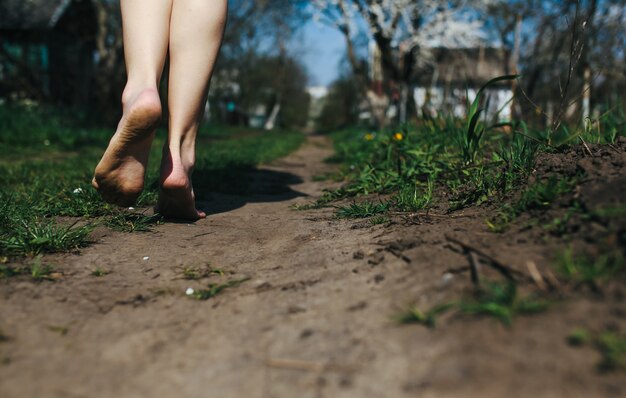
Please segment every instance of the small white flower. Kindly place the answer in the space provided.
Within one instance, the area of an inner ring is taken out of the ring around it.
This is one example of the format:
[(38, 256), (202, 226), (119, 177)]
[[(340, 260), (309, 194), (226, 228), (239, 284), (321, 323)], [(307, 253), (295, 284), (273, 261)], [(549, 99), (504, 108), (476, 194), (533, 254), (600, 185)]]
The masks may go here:
[(146, 261), (150, 259), (150, 257), (146, 256), (144, 258), (143, 256), (143, 261)]
[(82, 194), (83, 192), (82, 188), (77, 188), (73, 190), (73, 193), (76, 194)]
[(187, 288), (186, 293), (187, 296), (190, 296), (194, 294), (195, 293), (194, 289), (190, 287), (191, 288)]

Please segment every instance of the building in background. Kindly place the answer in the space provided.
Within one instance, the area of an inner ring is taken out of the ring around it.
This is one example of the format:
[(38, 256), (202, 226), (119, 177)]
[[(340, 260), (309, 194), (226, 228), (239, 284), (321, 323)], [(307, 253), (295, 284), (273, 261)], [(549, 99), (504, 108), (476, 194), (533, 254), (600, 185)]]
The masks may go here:
[[(425, 67), (420, 69), (414, 78), (413, 97), (418, 115), (433, 116), (439, 114), (452, 115), (463, 118), (466, 114), (468, 101), (473, 101), (478, 91), (485, 83), (494, 78), (509, 74), (507, 69), (508, 61), (508, 53), (502, 49), (481, 47), (479, 48), (435, 48), (429, 50), (430, 60)], [(488, 107), (485, 111), (488, 117), (507, 121), (511, 115), (510, 103), (513, 97), (511, 83), (507, 81), (492, 86), (485, 91), (488, 97)]]
[(37, 99), (65, 105), (79, 105), (87, 103), (90, 98), (95, 70), (95, 62), (96, 36), (98, 23), (93, 5), (90, 0), (1, 0), (0, 5), (0, 98), (18, 99), (23, 98)]

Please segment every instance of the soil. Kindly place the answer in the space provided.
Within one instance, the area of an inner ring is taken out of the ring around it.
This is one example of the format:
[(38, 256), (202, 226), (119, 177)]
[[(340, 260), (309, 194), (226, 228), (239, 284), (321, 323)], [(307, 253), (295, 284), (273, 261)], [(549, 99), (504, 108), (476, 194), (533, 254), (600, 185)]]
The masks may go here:
[[(332, 153), (326, 138), (312, 135), (298, 152), (250, 173), (244, 194), (213, 193), (199, 204), (210, 216), (194, 224), (169, 223), (156, 227), (153, 232), (128, 234), (99, 229), (94, 232), (95, 243), (77, 253), (44, 257), (60, 274), (57, 281), (34, 282), (25, 276), (0, 281), (0, 372), (1, 397), (428, 397), (616, 397), (626, 396), (626, 372), (600, 373), (595, 367), (601, 356), (593, 347), (571, 348), (565, 338), (575, 327), (626, 332), (626, 291), (623, 279), (612, 282), (600, 292), (552, 285), (560, 298), (544, 313), (515, 319), (510, 328), (491, 318), (476, 318), (452, 313), (441, 318), (433, 329), (418, 325), (402, 325), (394, 318), (412, 304), (424, 309), (457, 298), (471, 288), (468, 256), (446, 237), (459, 239), (527, 277), (531, 261), (549, 283), (550, 266), (563, 241), (521, 219), (502, 235), (488, 232), (485, 221), (495, 209), (487, 206), (451, 213), (423, 213), (396, 217), (386, 225), (371, 226), (366, 222), (333, 218), (333, 208), (294, 211), (291, 205), (311, 202), (334, 183), (314, 181), (313, 177), (333, 170), (322, 161)], [(593, 147), (594, 158), (578, 147), (564, 154), (542, 154), (536, 174), (573, 175), (584, 169), (588, 175), (575, 194), (582, 204), (594, 208), (624, 204), (626, 144), (623, 140), (613, 147)], [(568, 245), (592, 247), (611, 239), (623, 248), (623, 218), (610, 225), (573, 219)], [(203, 302), (188, 296), (185, 291), (245, 278), (251, 279)], [(220, 272), (200, 272), (201, 280), (184, 280), (183, 268), (208, 266)], [(553, 218), (564, 212), (565, 202), (541, 216)], [(100, 278), (91, 274), (96, 268), (110, 272)]]

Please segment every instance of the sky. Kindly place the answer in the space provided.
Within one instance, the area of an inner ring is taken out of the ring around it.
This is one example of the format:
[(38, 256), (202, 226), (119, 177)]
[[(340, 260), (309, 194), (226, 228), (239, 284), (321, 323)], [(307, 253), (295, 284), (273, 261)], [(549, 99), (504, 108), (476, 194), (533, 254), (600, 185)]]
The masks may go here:
[(344, 39), (341, 33), (334, 29), (313, 20), (309, 20), (303, 29), (301, 37), (297, 38), (293, 44), (296, 53), (302, 54), (302, 61), (308, 70), (310, 77), (309, 86), (315, 86), (319, 85), (328, 86), (340, 75), (340, 65), (342, 60), (345, 56), (345, 48)]

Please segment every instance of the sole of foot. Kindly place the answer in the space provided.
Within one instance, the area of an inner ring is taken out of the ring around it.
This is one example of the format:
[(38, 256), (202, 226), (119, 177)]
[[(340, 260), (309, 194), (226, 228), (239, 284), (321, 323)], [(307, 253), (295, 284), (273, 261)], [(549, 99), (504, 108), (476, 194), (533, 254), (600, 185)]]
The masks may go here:
[(148, 89), (139, 93), (131, 102), (125, 110), (117, 130), (96, 169), (92, 184), (101, 195), (106, 202), (126, 207), (134, 204), (143, 190), (146, 167), (152, 142), (154, 138), (156, 128), (161, 119), (162, 110), (158, 92), (154, 89)]
[(200, 219), (206, 218), (206, 213), (196, 209), (194, 192), (189, 174), (182, 165), (180, 161), (173, 162), (170, 154), (164, 154), (162, 170), (161, 184), (158, 203), (155, 208), (155, 212), (170, 220), (190, 221), (196, 221)]

